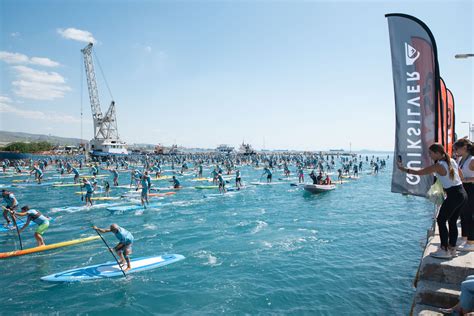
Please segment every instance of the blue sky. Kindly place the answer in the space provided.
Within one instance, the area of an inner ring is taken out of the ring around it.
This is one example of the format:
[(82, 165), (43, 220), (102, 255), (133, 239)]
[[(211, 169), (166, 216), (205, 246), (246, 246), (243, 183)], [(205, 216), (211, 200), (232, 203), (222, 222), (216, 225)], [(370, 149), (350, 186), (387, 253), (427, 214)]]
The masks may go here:
[[(474, 58), (462, 60), (453, 59), (456, 53), (473, 53), (474, 6), (472, 1), (256, 1), (16, 1), (2, 0), (0, 4), (0, 116), (0, 129), (74, 137), (81, 136), (80, 111), (82, 90), (83, 120), (83, 138), (92, 138), (92, 121), (85, 79), (81, 82), (83, 64), (80, 49), (86, 46), (85, 37), (93, 38), (96, 42), (95, 50), (116, 103), (119, 134), (128, 142), (160, 143), (212, 148), (224, 142), (236, 146), (244, 140), (259, 148), (276, 149), (302, 149), (309, 150), (335, 148), (372, 149), (392, 150), (394, 141), (394, 98), (388, 28), (384, 13), (399, 12), (413, 15), (424, 21), (431, 29), (437, 41), (441, 74), (456, 99), (457, 131), (460, 136), (467, 135), (467, 126), (460, 121), (474, 121)], [(106, 111), (111, 99), (99, 69), (96, 63), (102, 110)]]

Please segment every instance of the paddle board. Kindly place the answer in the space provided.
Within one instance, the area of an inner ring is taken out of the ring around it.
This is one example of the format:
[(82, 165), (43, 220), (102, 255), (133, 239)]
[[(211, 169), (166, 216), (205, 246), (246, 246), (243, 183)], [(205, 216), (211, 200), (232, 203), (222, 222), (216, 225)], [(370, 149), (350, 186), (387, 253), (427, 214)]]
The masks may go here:
[(161, 203), (158, 203), (154, 202), (156, 203), (151, 203), (147, 205), (145, 207), (140, 204), (131, 205), (115, 206), (114, 206), (107, 208), (107, 210), (113, 213), (118, 212), (123, 212), (141, 210), (145, 210), (146, 208), (157, 207), (161, 205)]
[(151, 180), (154, 181), (164, 180), (168, 180), (172, 178), (172, 176), (164, 175), (165, 176), (161, 176), (157, 178), (156, 177), (152, 177)]
[[(122, 270), (115, 261), (96, 265), (73, 269), (58, 273), (42, 277), (40, 280), (50, 282), (76, 282), (89, 280), (93, 280), (123, 276)], [(162, 267), (179, 261), (185, 259), (185, 257), (179, 254), (171, 254), (153, 257), (131, 258), (131, 269), (125, 272), (127, 274), (150, 270)]]
[[(0, 232), (7, 232), (11, 231), (16, 230), (16, 229), (13, 223), (11, 223), (7, 226), (9, 227), (1, 226), (0, 227)], [(16, 221), (17, 224), (19, 229), (21, 229), (26, 222), (26, 220), (22, 218), (17, 218)], [(37, 224), (33, 221), (30, 221), (30, 223), (28, 227), (34, 226)], [(49, 218), (49, 220), (50, 222), (54, 222), (54, 218)]]
[(213, 186), (195, 186), (194, 188), (199, 190), (208, 189), (217, 189), (220, 187), (216, 185), (211, 185)]
[(112, 197), (108, 196), (110, 197), (91, 197), (91, 200), (117, 200), (121, 198), (119, 197)]
[(81, 186), (81, 183), (63, 183), (59, 184), (53, 184), (53, 187), (66, 187)]
[(355, 177), (356, 176), (350, 176), (342, 175), (341, 177), (344, 179), (356, 180), (360, 178), (359, 176)]
[[(86, 192), (85, 190), (81, 192), (82, 191), (79, 191), (73, 192), (77, 195), (82, 195), (84, 194), (85, 196)], [(105, 191), (94, 191), (93, 194), (101, 194), (105, 193)], [(113, 191), (111, 190), (110, 190), (109, 193)]]
[(182, 188), (180, 187), (181, 188), (167, 187), (151, 187), (151, 191), (167, 191), (178, 190)]
[(33, 181), (29, 183), (17, 183), (10, 185), (13, 187), (35, 187), (48, 186), (61, 184), (57, 182), (43, 182), (40, 184), (39, 184), (35, 181), (34, 183)]
[(2, 253), (0, 253), (0, 259), (3, 259), (12, 257), (25, 255), (33, 253), (41, 252), (45, 251), (59, 248), (78, 244), (91, 241), (96, 240), (100, 238), (99, 236), (92, 236), (84, 238), (78, 239), (52, 244), (51, 244), (44, 246), (36, 247), (20, 250)]
[(118, 204), (116, 203), (112, 204), (108, 203), (101, 203), (99, 204), (94, 204), (91, 206), (84, 206), (86, 205), (78, 206), (63, 207), (55, 208), (51, 208), (51, 211), (56, 212), (62, 211), (69, 212), (73, 212), (85, 210), (101, 208), (104, 208), (108, 206), (113, 206)]
[(204, 178), (196, 178), (189, 180), (192, 181), (210, 181), (208, 180), (212, 181), (212, 179)]

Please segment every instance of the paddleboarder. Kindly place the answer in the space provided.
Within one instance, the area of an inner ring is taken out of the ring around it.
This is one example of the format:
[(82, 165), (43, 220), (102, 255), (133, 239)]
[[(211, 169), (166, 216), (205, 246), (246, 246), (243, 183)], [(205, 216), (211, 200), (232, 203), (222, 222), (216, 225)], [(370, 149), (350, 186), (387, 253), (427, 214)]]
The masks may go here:
[(13, 193), (4, 189), (2, 191), (2, 197), (6, 204), (6, 206), (3, 211), (3, 216), (4, 218), (7, 222), (5, 226), (8, 227), (8, 226), (11, 222), (11, 221), (8, 217), (8, 212), (13, 211), (18, 208), (18, 202), (16, 198)]
[(225, 185), (225, 181), (222, 176), (222, 174), (223, 173), (219, 172), (217, 178), (218, 178), (219, 188), (219, 192), (221, 193), (225, 193), (226, 191)]
[(78, 170), (74, 167), (72, 167), (69, 171), (68, 173), (71, 174), (69, 173), (74, 173), (74, 183), (78, 183), (79, 181), (80, 174), (79, 174)]
[(263, 172), (262, 176), (267, 175), (267, 183), (271, 183), (272, 181), (272, 173), (269, 168), (265, 166), (264, 169), (264, 174)]
[(118, 180), (119, 173), (118, 172), (116, 168), (115, 168), (110, 171), (113, 175), (113, 184), (114, 186), (118, 186), (119, 185)]
[(116, 224), (111, 224), (108, 229), (102, 229), (95, 226), (92, 227), (97, 231), (103, 233), (112, 232), (119, 241), (119, 242), (114, 248), (116, 252), (120, 259), (119, 264), (123, 265), (127, 264), (127, 268), (122, 271), (127, 271), (131, 269), (131, 265), (129, 255), (133, 254), (132, 253), (132, 246), (134, 239), (133, 235), (130, 232)]
[(242, 186), (241, 179), (241, 173), (239, 169), (236, 169), (236, 175), (235, 184), (237, 188), (237, 190), (240, 190)]
[(94, 190), (92, 184), (85, 178), (83, 178), (83, 183), (82, 188), (83, 186), (86, 190), (85, 200), (86, 204), (87, 205), (92, 206), (92, 202), (91, 198)]
[(43, 177), (43, 172), (40, 168), (39, 169), (37, 165), (34, 165), (33, 169), (30, 173), (30, 174), (35, 173), (35, 178), (38, 182), (38, 184), (41, 184), (41, 181)]
[(180, 184), (179, 180), (174, 176), (173, 176), (171, 181), (173, 184), (173, 188), (178, 189), (181, 187)]
[(145, 202), (147, 204), (149, 204), (148, 198), (149, 188), (150, 188), (149, 185), (150, 184), (147, 178), (146, 172), (145, 175), (142, 175), (141, 182), (141, 189), (142, 187), (141, 196), (141, 202), (142, 206), (143, 206), (146, 208)]
[(45, 246), (44, 238), (42, 236), (49, 226), (49, 220), (50, 218), (44, 215), (40, 212), (34, 209), (30, 209), (29, 206), (24, 206), (21, 208), (21, 212), (17, 212), (11, 211), (12, 216), (27, 216), (27, 220), (23, 226), (19, 231), (20, 234), (29, 225), (31, 221), (35, 222), (37, 224), (37, 228), (34, 234), (34, 238), (35, 238), (37, 242), (37, 246)]

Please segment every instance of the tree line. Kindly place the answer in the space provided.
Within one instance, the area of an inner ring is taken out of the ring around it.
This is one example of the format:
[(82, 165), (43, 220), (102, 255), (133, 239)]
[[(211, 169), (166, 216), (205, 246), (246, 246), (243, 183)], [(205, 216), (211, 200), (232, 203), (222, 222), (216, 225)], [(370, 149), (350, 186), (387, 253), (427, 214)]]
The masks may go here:
[(1, 148), (1, 150), (10, 152), (29, 153), (33, 153), (52, 150), (55, 147), (50, 143), (45, 141), (42, 141), (38, 142), (32, 142), (28, 143), (22, 142), (13, 142), (5, 146), (6, 147)]

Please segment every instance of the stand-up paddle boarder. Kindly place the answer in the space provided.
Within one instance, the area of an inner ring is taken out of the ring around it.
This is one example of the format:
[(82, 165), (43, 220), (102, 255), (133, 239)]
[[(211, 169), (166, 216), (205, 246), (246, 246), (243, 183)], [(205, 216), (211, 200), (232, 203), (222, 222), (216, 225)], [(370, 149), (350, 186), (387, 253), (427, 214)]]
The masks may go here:
[(109, 232), (113, 232), (115, 236), (119, 241), (119, 242), (114, 248), (116, 252), (120, 259), (119, 264), (121, 266), (127, 264), (127, 268), (122, 271), (127, 271), (131, 269), (131, 265), (129, 256), (132, 252), (132, 246), (134, 239), (133, 235), (130, 232), (116, 224), (112, 224), (108, 229), (103, 229), (93, 226), (93, 228), (98, 232), (105, 233)]

